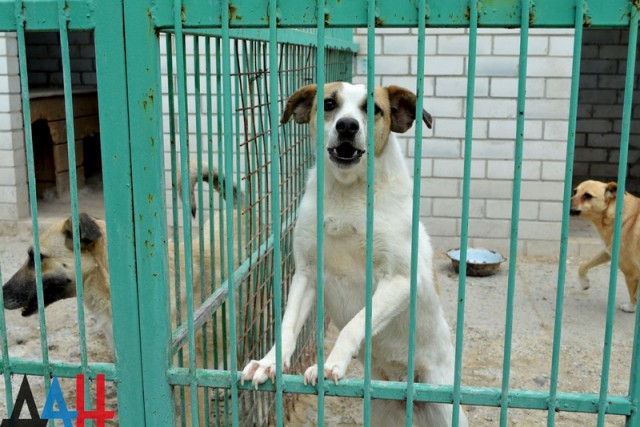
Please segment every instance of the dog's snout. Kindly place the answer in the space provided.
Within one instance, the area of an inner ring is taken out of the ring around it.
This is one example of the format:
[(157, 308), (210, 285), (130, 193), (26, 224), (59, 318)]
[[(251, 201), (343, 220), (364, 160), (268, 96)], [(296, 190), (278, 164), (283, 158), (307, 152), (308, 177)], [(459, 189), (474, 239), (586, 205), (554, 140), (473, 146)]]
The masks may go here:
[(23, 276), (20, 275), (21, 271), (15, 274), (2, 288), (4, 304), (4, 308), (11, 310), (23, 307), (27, 302), (30, 299), (34, 296), (35, 290), (35, 281), (31, 284), (29, 280), (25, 280)]
[(359, 125), (358, 121), (352, 118), (342, 118), (337, 121), (336, 125), (336, 129), (338, 133), (344, 136), (351, 137), (355, 136), (355, 135), (359, 130)]

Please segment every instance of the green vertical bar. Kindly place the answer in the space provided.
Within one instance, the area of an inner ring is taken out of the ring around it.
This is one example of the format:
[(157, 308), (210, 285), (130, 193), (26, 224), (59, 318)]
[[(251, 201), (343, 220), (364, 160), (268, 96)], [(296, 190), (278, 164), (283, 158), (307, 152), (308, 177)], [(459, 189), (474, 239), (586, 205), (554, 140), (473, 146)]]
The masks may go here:
[[(218, 147), (217, 159), (219, 170), (225, 170), (226, 175), (225, 163), (223, 155), (226, 151), (223, 149), (226, 145), (227, 138), (222, 136), (227, 133), (223, 127), (223, 101), (222, 97), (227, 94), (223, 91), (222, 60), (221, 55), (230, 53), (228, 47), (223, 51), (221, 39), (216, 38), (216, 99), (217, 111)], [(227, 265), (226, 261), (227, 253), (225, 243), (225, 215), (218, 215), (220, 234), (219, 232), (220, 262), (220, 277), (223, 282), (227, 276), (231, 277), (231, 273), (227, 271)], [(228, 304), (224, 303), (221, 310), (222, 330), (222, 336), (219, 338), (222, 343), (222, 366), (225, 371), (229, 369), (227, 358), (228, 351), (227, 340), (227, 321), (226, 314)], [(227, 398), (225, 397), (223, 402), (224, 420), (225, 425), (229, 425), (229, 403)], [(223, 206), (223, 195), (219, 191), (218, 196), (219, 206)], [(226, 238), (231, 240), (232, 236), (227, 235)], [(228, 37), (225, 42), (228, 44)]]
[[(82, 373), (88, 373), (87, 360), (86, 341), (83, 299), (83, 290), (81, 256), (78, 210), (77, 177), (75, 147), (75, 134), (74, 129), (75, 119), (74, 115), (69, 51), (68, 32), (67, 28), (68, 22), (66, 4), (64, 0), (58, 0), (57, 4), (58, 20), (63, 78), (63, 90), (64, 94), (69, 174), (69, 188), (71, 203), (72, 233), (72, 240), (74, 255), (74, 263), (76, 286), (76, 300), (80, 349), (80, 354)], [(89, 402), (89, 375), (84, 375), (85, 390), (84, 397), (85, 401)]]
[(467, 89), (467, 98), (465, 120), (464, 178), (462, 192), (462, 210), (460, 256), (458, 289), (455, 356), (453, 394), (453, 408), (452, 423), (454, 427), (459, 424), (461, 397), (461, 385), (464, 325), (466, 293), (466, 275), (469, 217), (470, 191), (473, 133), (476, 62), (477, 44), (478, 2), (474, 0), (469, 0), (469, 19), (470, 17)]
[[(318, 393), (317, 404), (317, 423), (318, 427), (324, 426), (324, 403), (325, 391), (324, 386), (325, 382), (324, 375), (324, 325), (325, 319), (324, 306), (324, 134), (322, 125), (316, 128), (316, 158), (317, 190), (316, 194), (317, 200), (316, 232), (317, 242), (316, 301), (316, 314), (317, 358), (318, 376), (317, 389)], [(317, 19), (316, 65), (317, 107), (316, 117), (317, 123), (324, 123), (324, 94), (325, 76), (324, 71), (325, 57), (324, 42), (325, 32), (324, 19)], [(325, 7), (324, 0), (317, 0), (317, 17), (325, 17)]]
[[(251, 221), (250, 227), (255, 230), (264, 222), (262, 217), (263, 211), (258, 201), (262, 192), (262, 181), (259, 174), (254, 174), (259, 168), (258, 142), (256, 138), (256, 125), (254, 113), (249, 111), (252, 142), (246, 147), (250, 154), (247, 158), (247, 173), (251, 173), (247, 183), (251, 185), (247, 192), (248, 202), (250, 208), (249, 217)], [(247, 90), (247, 104), (252, 105), (254, 97), (254, 82), (250, 77), (253, 69), (251, 59), (255, 49), (256, 41), (248, 44), (245, 40), (243, 47), (243, 67), (244, 83)], [(260, 353), (270, 340), (269, 331), (261, 321), (254, 329), (256, 346), (253, 354)], [(262, 301), (262, 307), (266, 307), (265, 298), (266, 289), (262, 286), (262, 263), (259, 263), (254, 269), (251, 280), (255, 282), (255, 288), (258, 293), (256, 297)], [(268, 407), (265, 398), (265, 393), (254, 393), (255, 404), (263, 408)], [(254, 234), (254, 239), (249, 248), (253, 249), (260, 246), (263, 240), (263, 233)], [(265, 314), (261, 313), (261, 319)]]
[[(245, 321), (250, 313), (246, 313), (244, 302), (247, 301), (246, 295), (247, 287), (241, 285), (236, 288), (238, 292), (237, 299), (237, 310), (236, 323), (240, 327), (238, 337), (239, 341), (236, 347), (236, 352), (239, 357), (243, 357), (245, 350), (245, 343), (246, 325)], [(229, 179), (235, 180), (235, 186), (238, 191), (242, 191), (242, 181), (241, 150), (243, 138), (243, 130), (240, 126), (241, 122), (241, 114), (235, 111), (234, 115), (235, 137), (234, 148), (235, 170), (235, 176)], [(236, 215), (234, 226), (237, 231), (233, 237), (236, 244), (234, 257), (236, 257), (238, 265), (244, 260), (243, 253), (244, 244), (243, 239), (245, 231), (242, 222), (242, 215)], [(234, 55), (236, 59), (234, 67), (234, 90), (235, 106), (240, 105), (241, 82), (242, 76), (238, 75), (240, 54), (239, 42), (236, 38), (234, 41)], [(243, 404), (239, 412), (243, 414), (247, 414), (245, 409), (246, 398), (238, 402)]]
[[(206, 60), (205, 65), (206, 87), (205, 91), (206, 95), (206, 99), (207, 121), (206, 125), (207, 131), (207, 162), (210, 169), (213, 168), (213, 153), (214, 149), (213, 144), (213, 103), (211, 57), (211, 37), (205, 38), (205, 56)], [(209, 198), (208, 202), (209, 212), (210, 234), (208, 243), (211, 249), (211, 258), (216, 259), (214, 236), (214, 231), (215, 227), (214, 220), (214, 205), (213, 203), (215, 191), (213, 185), (213, 180), (209, 180), (208, 184)], [(214, 327), (213, 348), (213, 355), (214, 367), (217, 367), (217, 340), (215, 335), (217, 332)], [(210, 262), (210, 275), (212, 278), (216, 277), (215, 262)], [(210, 291), (213, 292), (216, 283), (213, 280), (210, 286)]]
[[(87, 360), (83, 290), (78, 209), (77, 178), (75, 146), (74, 117), (69, 48), (67, 24), (68, 25), (66, 4), (64, 0), (58, 0), (57, 5), (63, 79), (63, 89), (64, 95), (69, 174), (69, 188), (71, 204), (72, 229), (73, 233), (72, 237), (74, 256), (74, 263), (76, 286), (76, 299), (80, 346), (80, 358), (83, 373), (87, 373)], [(89, 401), (88, 375), (85, 375), (85, 401)]]
[(15, 0), (15, 10), (17, 26), (17, 35), (21, 90), (22, 94), (23, 121), (24, 125), (28, 180), (30, 211), (32, 221), (33, 237), (33, 247), (35, 264), (36, 288), (38, 307), (41, 354), (45, 389), (48, 393), (50, 385), (50, 373), (47, 339), (42, 278), (42, 269), (40, 253), (36, 188), (33, 141), (31, 130), (30, 104), (28, 80), (26, 47), (25, 38), (25, 10), (22, 0)]
[(513, 311), (516, 275), (516, 266), (518, 243), (518, 231), (523, 151), (524, 115), (525, 111), (526, 83), (529, 21), (530, 11), (529, 0), (521, 0), (520, 46), (519, 67), (517, 111), (517, 121), (515, 143), (514, 170), (514, 178), (512, 198), (510, 251), (505, 329), (505, 338), (503, 364), (502, 391), (500, 406), (500, 427), (505, 427), (507, 423), (509, 400), (509, 388), (511, 356)]
[(371, 382), (372, 346), (372, 307), (373, 285), (373, 254), (374, 210), (374, 185), (375, 145), (374, 130), (375, 120), (374, 115), (375, 107), (374, 103), (375, 83), (375, 1), (368, 2), (367, 17), (367, 148), (366, 152), (367, 166), (366, 229), (366, 250), (365, 305), (365, 336), (364, 359), (364, 390), (363, 417), (364, 425), (371, 425)]
[[(255, 98), (252, 97), (252, 103), (257, 103), (258, 126), (257, 133), (253, 136), (256, 138), (257, 154), (257, 170), (261, 170), (269, 164), (269, 154), (271, 151), (269, 147), (269, 142), (257, 135), (266, 135), (269, 117), (265, 116), (262, 105), (263, 93), (266, 92), (269, 82), (265, 79), (255, 78), (262, 68), (262, 64), (258, 63), (261, 58), (266, 58), (266, 52), (263, 53), (267, 46), (265, 43), (261, 42), (251, 43), (251, 51), (248, 57), (253, 59), (251, 62), (251, 74), (254, 78), (256, 90)], [(276, 313), (282, 305), (282, 301), (284, 298), (282, 287), (272, 280), (271, 283), (273, 300), (272, 311), (273, 327), (270, 327), (267, 334), (268, 338), (267, 342), (273, 341), (277, 352), (278, 348), (277, 340), (279, 336), (276, 332), (275, 327), (276, 318), (280, 317)], [(266, 221), (271, 221), (268, 216), (272, 214), (272, 203), (271, 198), (273, 194), (269, 192), (271, 179), (269, 174), (266, 173), (262, 174), (258, 174), (259, 184), (257, 199), (261, 199), (259, 195), (263, 191), (270, 195), (264, 199), (264, 203), (260, 203), (261, 217)], [(267, 265), (260, 268), (260, 282), (268, 286), (270, 280), (269, 277), (271, 273), (270, 266)], [(261, 244), (268, 241), (269, 235), (265, 233), (261, 237)], [(272, 253), (270, 258), (266, 258), (265, 261), (274, 263)], [(276, 411), (276, 418), (279, 416)]]
[(631, 361), (632, 361), (631, 365), (629, 387), (629, 398), (633, 409), (630, 416), (627, 417), (625, 427), (636, 427), (640, 426), (640, 410), (638, 406), (639, 405), (640, 387), (640, 367), (638, 366), (640, 361), (640, 310), (636, 310), (635, 321), (635, 328), (633, 344), (633, 351)]
[(273, 249), (273, 267), (274, 311), (276, 342), (276, 425), (280, 426), (284, 424), (283, 409), (282, 349), (282, 280), (281, 245), (280, 178), (280, 154), (278, 134), (279, 127), (278, 80), (277, 33), (277, 0), (270, 0), (269, 5), (269, 97), (270, 120), (269, 127), (270, 143), (269, 158), (271, 165), (270, 171), (271, 181), (271, 210), (272, 232), (274, 244)]
[[(230, 80), (231, 76), (229, 37), (229, 0), (223, 0), (221, 4), (222, 28), (222, 74), (224, 97), (223, 101), (224, 109), (224, 156), (225, 176), (229, 179), (225, 179), (225, 190), (226, 200), (233, 200), (233, 152), (232, 125), (231, 84)], [(237, 347), (235, 292), (228, 292), (230, 329), (230, 374), (232, 398), (232, 420), (233, 426), (238, 426), (238, 397), (237, 374)], [(230, 278), (234, 269), (234, 244), (233, 203), (226, 203), (226, 227), (227, 270)]]
[[(201, 177), (203, 173), (203, 155), (202, 132), (201, 101), (201, 88), (200, 49), (200, 37), (193, 35), (194, 58), (195, 100), (196, 128), (197, 168), (197, 177)], [(206, 287), (211, 285), (205, 283), (205, 246), (206, 242), (204, 234), (204, 199), (203, 190), (204, 184), (201, 178), (197, 180), (198, 196), (198, 202), (197, 210), (198, 214), (199, 270), (199, 276), (200, 298), (199, 305), (203, 302), (207, 293)], [(202, 351), (202, 368), (208, 368), (208, 336), (206, 332), (207, 328), (205, 323), (201, 328), (202, 333), (200, 338)], [(204, 410), (203, 419), (204, 426), (210, 426), (210, 403), (209, 388), (205, 387), (203, 391), (203, 406)], [(191, 206), (191, 210), (197, 207)]]
[[(217, 147), (218, 149), (217, 155), (218, 169), (222, 171), (224, 167), (223, 156), (224, 138), (222, 137), (223, 133), (223, 124), (222, 126), (223, 115), (219, 113), (222, 111), (222, 76), (220, 71), (222, 67), (221, 60), (221, 40), (217, 37), (215, 50), (216, 54), (216, 91), (217, 119), (218, 141)], [(224, 228), (225, 215), (219, 215), (218, 218), (220, 232), (218, 237), (220, 250), (220, 279), (224, 281), (227, 275), (226, 270), (226, 263), (224, 235)], [(222, 340), (222, 354), (227, 355), (227, 349), (226, 304), (222, 306), (222, 320), (223, 324), (221, 342)], [(227, 359), (225, 356), (222, 361), (222, 366), (225, 370), (228, 369)], [(219, 206), (222, 206), (223, 195), (218, 192), (218, 198)], [(225, 416), (228, 416), (227, 405), (227, 401), (225, 398)]]
[[(140, 338), (143, 364), (142, 369), (145, 416), (145, 425), (154, 426), (169, 425), (174, 422), (174, 406), (170, 387), (166, 379), (166, 372), (170, 362), (170, 322), (168, 292), (167, 240), (166, 207), (164, 195), (164, 149), (162, 140), (160, 68), (159, 63), (159, 45), (154, 23), (151, 3), (131, 0), (125, 0), (124, 7), (125, 13), (126, 56), (131, 59), (126, 62), (130, 136), (131, 159), (137, 276), (140, 318)], [(135, 398), (139, 405), (140, 395)]]
[[(234, 155), (236, 168), (235, 171), (235, 185), (238, 191), (242, 191), (241, 146), (243, 139), (241, 124), (241, 113), (234, 113), (236, 133), (235, 134)], [(235, 105), (240, 105), (241, 83), (242, 78), (238, 73), (240, 72), (239, 61), (241, 56), (238, 52), (242, 49), (239, 48), (239, 40), (235, 39), (235, 53), (236, 61), (234, 71), (236, 76), (234, 80), (235, 95)], [(237, 236), (234, 236), (237, 245), (235, 257), (237, 257), (238, 263), (243, 260), (243, 250), (244, 244), (243, 240), (245, 231), (242, 226), (242, 216), (237, 214), (235, 225), (237, 229)], [(242, 294), (244, 286), (238, 288), (240, 293), (238, 298), (240, 311), (238, 311), (240, 324), (243, 325), (245, 312), (241, 309), (240, 302), (245, 301)], [(243, 348), (244, 342), (239, 343)]]
[[(9, 357), (9, 348), (7, 335), (6, 320), (4, 310), (3, 308), (0, 312), (0, 342), (2, 353), (2, 371), (4, 379), (7, 415), (11, 415), (13, 408), (12, 386), (11, 379), (11, 365)], [(0, 292), (0, 307), (4, 307), (3, 292)], [(0, 267), (0, 283), (4, 283), (2, 279), (2, 272)]]
[[(165, 33), (167, 77), (169, 126), (170, 159), (171, 177), (172, 223), (172, 233), (174, 242), (180, 242), (179, 226), (178, 199), (178, 176), (175, 123), (174, 81), (172, 37), (171, 33)], [(181, 289), (180, 264), (180, 245), (174, 245), (174, 273), (173, 277), (175, 317), (175, 326), (182, 324)], [(184, 387), (179, 387), (177, 391), (181, 415), (185, 413), (185, 398)], [(178, 366), (184, 366), (184, 357), (183, 350), (181, 347), (177, 352)], [(180, 420), (182, 427), (186, 426), (186, 419), (183, 415)]]
[(568, 122), (568, 131), (563, 198), (563, 206), (558, 275), (556, 299), (552, 361), (550, 382), (549, 403), (547, 423), (548, 427), (554, 427), (557, 407), (557, 396), (562, 326), (563, 308), (569, 226), (570, 200), (572, 191), (572, 181), (575, 146), (576, 124), (578, 104), (579, 85), (583, 28), (583, 0), (576, 0), (574, 42), (573, 53), (571, 91)]
[(407, 377), (407, 397), (405, 424), (408, 427), (412, 427), (413, 405), (415, 394), (414, 386), (415, 366), (415, 342), (416, 326), (417, 292), (420, 218), (420, 213), (422, 162), (422, 149), (423, 127), (422, 117), (424, 94), (425, 31), (425, 1), (419, 0), (417, 10), (418, 26), (417, 67), (415, 129), (415, 149), (413, 175), (412, 222), (410, 293), (410, 308), (409, 331)]
[[(251, 288), (251, 281), (246, 281), (238, 287), (238, 323), (241, 329), (240, 338), (237, 350), (238, 356), (242, 361), (247, 351), (248, 339), (254, 338), (251, 332), (252, 327), (249, 322), (255, 317), (251, 309), (249, 296)], [(241, 63), (245, 44), (242, 40), (234, 39), (234, 95), (236, 110), (246, 106)], [(247, 125), (242, 120), (244, 113), (236, 111), (234, 115), (235, 123), (235, 146), (236, 150), (235, 161), (235, 183), (237, 190), (247, 192), (242, 187), (242, 142), (250, 137), (244, 134), (245, 127), (241, 124)], [(243, 392), (243, 398), (239, 400), (239, 412), (242, 416), (239, 422), (246, 423), (253, 419), (256, 410), (250, 411), (253, 401), (254, 394), (250, 392)], [(242, 215), (236, 215), (235, 225), (238, 232), (234, 239), (237, 243), (236, 254), (239, 263), (244, 260), (242, 249), (248, 243), (242, 239), (249, 237), (242, 223)]]
[[(213, 99), (211, 54), (211, 38), (207, 37), (205, 47), (206, 66), (207, 126), (207, 133), (208, 163), (210, 168), (214, 166), (213, 159), (213, 153), (214, 149), (213, 138)], [(209, 230), (208, 243), (211, 249), (211, 259), (221, 259), (221, 255), (216, 252), (215, 237), (214, 201), (215, 193), (212, 179), (208, 181), (209, 198), (209, 221), (210, 225)], [(212, 340), (213, 342), (213, 355), (212, 359), (214, 369), (219, 369), (220, 365), (219, 356), (219, 349), (221, 337), (218, 332), (218, 318), (215, 314), (212, 320), (213, 330)], [(221, 425), (222, 419), (220, 409), (220, 403), (219, 399), (215, 399), (215, 406), (214, 411), (215, 415), (216, 425)], [(216, 262), (210, 262), (210, 277), (216, 277)], [(212, 280), (210, 287), (212, 294), (216, 287), (216, 281)], [(224, 313), (224, 307), (219, 309)], [(224, 318), (221, 323), (224, 325)]]
[(624, 197), (626, 182), (626, 175), (632, 107), (636, 57), (639, 15), (635, 5), (630, 4), (632, 14), (630, 22), (623, 106), (618, 174), (618, 190), (616, 199), (614, 231), (611, 255), (610, 274), (608, 298), (601, 377), (600, 396), (599, 395), (597, 426), (604, 426), (606, 411), (608, 407), (608, 389), (613, 328), (616, 292), (616, 283), (618, 267)]
[(95, 43), (101, 138), (105, 208), (108, 239), (108, 249), (116, 370), (119, 379), (117, 383), (118, 415), (121, 425), (142, 426), (145, 422), (145, 406), (139, 403), (143, 395), (141, 343), (138, 302), (138, 295), (133, 215), (129, 113), (127, 99), (127, 80), (125, 60), (123, 1), (114, 2), (96, 2)]
[(174, 26), (176, 45), (176, 65), (178, 101), (178, 117), (180, 148), (180, 157), (182, 201), (183, 247), (184, 259), (184, 276), (186, 303), (186, 315), (188, 334), (188, 363), (190, 380), (191, 420), (193, 426), (198, 427), (200, 423), (198, 407), (197, 383), (195, 376), (196, 363), (195, 340), (195, 333), (193, 319), (194, 306), (193, 295), (193, 257), (191, 229), (191, 209), (190, 196), (191, 192), (189, 174), (189, 131), (187, 121), (188, 112), (185, 55), (185, 40), (182, 27), (182, 0), (174, 0)]

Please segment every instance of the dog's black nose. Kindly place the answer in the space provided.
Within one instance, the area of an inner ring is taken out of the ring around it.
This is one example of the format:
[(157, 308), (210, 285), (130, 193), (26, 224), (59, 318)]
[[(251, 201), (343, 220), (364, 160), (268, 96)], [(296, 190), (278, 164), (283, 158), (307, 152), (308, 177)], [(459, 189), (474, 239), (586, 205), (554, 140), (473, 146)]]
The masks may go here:
[(358, 121), (352, 118), (342, 118), (337, 121), (336, 125), (336, 129), (340, 135), (348, 137), (352, 137), (358, 132), (359, 128)]

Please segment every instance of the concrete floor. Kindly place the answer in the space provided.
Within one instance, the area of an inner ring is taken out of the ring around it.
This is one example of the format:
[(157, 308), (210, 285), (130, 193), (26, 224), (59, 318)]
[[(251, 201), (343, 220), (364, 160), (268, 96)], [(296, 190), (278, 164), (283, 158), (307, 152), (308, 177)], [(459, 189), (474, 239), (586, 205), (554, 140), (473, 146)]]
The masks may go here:
[[(582, 221), (572, 219), (566, 277), (559, 382), (559, 390), (595, 393), (599, 392), (607, 301), (608, 266), (602, 266), (592, 271), (592, 289), (582, 291), (577, 281), (577, 266), (600, 248), (601, 244), (591, 226)], [(549, 390), (558, 269), (557, 257), (522, 257), (517, 260), (510, 381), (510, 387), (518, 389)], [(497, 275), (484, 278), (467, 278), (462, 377), (463, 385), (500, 388), (502, 379), (508, 263), (504, 263)], [(627, 392), (631, 357), (634, 316), (615, 309), (609, 393), (623, 395)], [(47, 308), (53, 357), (62, 360), (78, 357), (77, 348), (69, 344), (69, 337), (77, 335), (75, 320), (75, 301), (67, 301)], [(14, 273), (25, 258), (26, 250), (30, 243), (31, 220), (9, 227), (0, 227), (0, 261), (4, 281)], [(6, 312), (12, 355), (39, 357), (37, 317), (23, 318), (17, 312)], [(441, 298), (451, 329), (455, 334), (458, 278), (445, 255), (439, 252), (433, 261), (441, 286)], [(362, 417), (362, 403), (358, 399), (327, 399), (327, 425), (360, 425)], [(509, 425), (546, 425), (546, 412), (514, 409), (509, 411)], [(41, 227), (69, 213), (68, 201), (59, 200), (54, 203), (39, 203), (40, 223)], [(496, 408), (468, 407), (467, 412), (473, 426), (493, 426), (498, 424), (499, 412)], [(305, 396), (297, 406), (290, 425), (313, 425), (315, 398)], [(80, 210), (104, 218), (101, 196), (94, 192), (81, 190)], [(595, 416), (558, 412), (556, 425), (571, 426), (595, 425)], [(110, 354), (104, 351), (104, 343), (100, 338), (89, 346), (90, 360), (109, 360)], [(626, 288), (619, 274), (615, 305), (627, 301)], [(361, 367), (354, 361), (347, 374), (356, 377), (362, 375)], [(607, 417), (607, 425), (624, 425), (622, 417)], [(337, 331), (330, 329), (326, 348), (330, 349)]]

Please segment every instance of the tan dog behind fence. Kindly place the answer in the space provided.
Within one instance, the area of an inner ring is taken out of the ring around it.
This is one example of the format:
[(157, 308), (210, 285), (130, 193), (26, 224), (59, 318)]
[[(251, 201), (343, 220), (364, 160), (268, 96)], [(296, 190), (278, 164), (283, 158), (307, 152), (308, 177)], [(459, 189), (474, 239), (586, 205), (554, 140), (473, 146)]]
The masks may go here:
[[(113, 349), (113, 334), (106, 226), (105, 222), (80, 212), (79, 217), (79, 234), (84, 304), (87, 310), (97, 321), (109, 344)], [(44, 302), (45, 306), (76, 295), (76, 278), (73, 245), (73, 232), (71, 217), (59, 221), (47, 228), (40, 236), (40, 245)], [(206, 242), (203, 249), (204, 257), (200, 256), (200, 240), (196, 236), (192, 241), (193, 300), (195, 307), (210, 294), (212, 279), (217, 286), (221, 281), (221, 272), (224, 267), (220, 265), (220, 255), (224, 249), (220, 247), (220, 237), (219, 221), (214, 219), (213, 230), (215, 237), (212, 248), (208, 241), (211, 224), (207, 220), (203, 232)], [(26, 262), (3, 286), (4, 305), (6, 309), (22, 309), (22, 316), (29, 316), (37, 313), (36, 278), (34, 263), (34, 250), (30, 248)], [(170, 284), (170, 298), (172, 325), (176, 324), (174, 243), (170, 240), (168, 244)], [(196, 365), (203, 368), (202, 328), (196, 328)], [(213, 179), (214, 188), (218, 189), (222, 180), (215, 169), (210, 170), (205, 166), (203, 180)], [(187, 387), (185, 400), (187, 425), (191, 425), (191, 411), (189, 392)], [(180, 243), (180, 278), (185, 277), (184, 243)], [(204, 416), (204, 390), (199, 386), (198, 396), (200, 419)], [(216, 310), (218, 341), (223, 336), (221, 310)], [(184, 319), (186, 311), (186, 292), (182, 291), (180, 305)], [(213, 337), (212, 320), (206, 322), (206, 335)], [(195, 184), (193, 164), (190, 173), (190, 188)], [(238, 209), (233, 209), (233, 224), (236, 229)], [(216, 277), (211, 278), (211, 262), (215, 263)], [(218, 345), (218, 360), (223, 360), (222, 345)], [(204, 295), (200, 289), (201, 278), (206, 285)], [(204, 277), (200, 276), (200, 265), (203, 265)], [(184, 357), (187, 361), (189, 351), (185, 349)], [(235, 259), (236, 268), (239, 262)], [(233, 234), (237, 236), (237, 228)], [(212, 258), (212, 252), (217, 255)]]
[[(607, 183), (591, 180), (587, 180), (578, 185), (571, 200), (571, 215), (577, 216), (590, 222), (596, 229), (605, 246), (603, 250), (579, 267), (579, 276), (584, 290), (588, 289), (590, 285), (587, 275), (589, 270), (611, 260), (611, 253), (613, 242), (616, 198), (620, 196), (616, 182)], [(622, 311), (631, 313), (636, 310), (638, 295), (638, 283), (640, 279), (640, 199), (624, 191), (624, 204), (622, 218), (622, 228), (618, 267), (625, 277), (629, 298), (629, 303), (623, 303), (618, 306)]]

